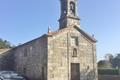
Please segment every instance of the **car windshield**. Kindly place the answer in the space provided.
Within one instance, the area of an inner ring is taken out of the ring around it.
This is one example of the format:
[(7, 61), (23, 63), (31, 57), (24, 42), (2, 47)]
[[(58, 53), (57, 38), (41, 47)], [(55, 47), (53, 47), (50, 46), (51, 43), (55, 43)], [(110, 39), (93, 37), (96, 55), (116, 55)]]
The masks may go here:
[[(12, 71), (0, 71), (0, 76), (4, 78), (6, 80), (23, 80), (24, 78), (18, 74)], [(1, 79), (0, 78), (0, 80), (1, 80)]]
[(0, 73), (1, 75), (5, 75), (9, 74), (12, 75), (19, 75), (11, 71), (3, 71), (1, 72)]
[(2, 72), (2, 74), (13, 74), (13, 72), (9, 71), (4, 71), (6, 72)]
[(24, 80), (21, 78), (3, 78), (6, 80)]

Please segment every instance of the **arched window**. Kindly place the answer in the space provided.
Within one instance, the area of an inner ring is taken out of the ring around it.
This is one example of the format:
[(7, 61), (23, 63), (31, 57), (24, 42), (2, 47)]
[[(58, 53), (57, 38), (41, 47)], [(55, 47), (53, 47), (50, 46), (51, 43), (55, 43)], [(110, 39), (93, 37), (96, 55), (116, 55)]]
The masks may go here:
[(77, 49), (75, 48), (73, 49), (73, 53), (72, 57), (77, 57)]
[(70, 11), (74, 16), (75, 14), (75, 4), (72, 0), (70, 3)]

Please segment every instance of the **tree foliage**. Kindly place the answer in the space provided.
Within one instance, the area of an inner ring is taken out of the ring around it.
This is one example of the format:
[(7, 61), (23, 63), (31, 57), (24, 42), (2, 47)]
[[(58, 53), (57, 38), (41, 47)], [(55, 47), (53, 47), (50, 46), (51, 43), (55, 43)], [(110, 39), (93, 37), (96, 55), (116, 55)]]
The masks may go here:
[[(111, 58), (110, 54), (108, 57), (107, 55), (107, 59), (99, 61), (98, 64), (98, 68), (105, 68), (109, 69), (112, 68), (116, 68), (120, 69), (120, 53), (117, 54), (117, 55)], [(112, 55), (112, 54), (111, 53), (111, 55)]]
[(98, 62), (98, 68), (103, 69), (111, 69), (112, 68), (112, 64), (108, 61), (106, 60), (102, 60)]
[(0, 49), (9, 48), (13, 48), (13, 45), (9, 42), (10, 41), (4, 40), (0, 38)]
[(113, 67), (115, 68), (119, 68), (120, 70), (120, 54), (117, 54), (117, 57), (116, 55), (112, 61)]

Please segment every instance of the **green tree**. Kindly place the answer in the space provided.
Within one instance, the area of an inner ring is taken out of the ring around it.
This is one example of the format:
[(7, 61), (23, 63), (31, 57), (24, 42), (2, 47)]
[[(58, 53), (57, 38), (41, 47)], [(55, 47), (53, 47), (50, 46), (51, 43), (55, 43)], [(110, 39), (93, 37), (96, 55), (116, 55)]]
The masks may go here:
[(4, 40), (0, 38), (0, 49), (8, 48), (12, 48), (13, 47), (9, 41), (5, 40)]

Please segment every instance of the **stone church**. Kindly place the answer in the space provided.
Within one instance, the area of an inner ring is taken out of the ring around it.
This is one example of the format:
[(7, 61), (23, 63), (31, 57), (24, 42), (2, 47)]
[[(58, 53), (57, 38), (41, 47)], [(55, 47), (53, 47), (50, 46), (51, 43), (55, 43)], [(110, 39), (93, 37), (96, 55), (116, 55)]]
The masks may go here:
[(87, 33), (81, 29), (80, 24), (80, 18), (78, 17), (77, 10), (77, 0), (60, 0), (61, 6), (61, 15), (59, 21), (59, 30), (55, 31), (53, 31), (49, 30), (47, 34), (45, 34), (38, 38), (21, 45), (10, 50), (0, 55), (0, 69), (3, 70), (13, 70), (22, 75), (30, 79), (31, 80), (97, 80), (97, 73), (96, 54), (96, 39), (92, 36), (91, 36)]

